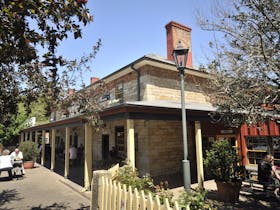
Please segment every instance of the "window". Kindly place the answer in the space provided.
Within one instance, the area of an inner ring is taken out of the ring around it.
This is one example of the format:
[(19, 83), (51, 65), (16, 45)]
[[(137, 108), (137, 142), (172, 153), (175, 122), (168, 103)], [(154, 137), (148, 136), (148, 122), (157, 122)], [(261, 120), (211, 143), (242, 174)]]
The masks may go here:
[(248, 157), (249, 164), (258, 164), (259, 161), (267, 154), (271, 154), (273, 155), (275, 160), (274, 164), (279, 165), (280, 165), (280, 150), (279, 145), (280, 137), (263, 136), (255, 137), (248, 136), (247, 138), (246, 136), (247, 154), (247, 159)]
[(123, 158), (127, 157), (126, 156), (125, 142), (124, 135), (124, 127), (122, 126), (120, 127), (116, 127), (115, 130), (116, 131), (115, 134), (116, 145), (118, 157)]
[(202, 145), (203, 157), (206, 157), (206, 150), (209, 150), (210, 149), (212, 145), (215, 140), (214, 139), (216, 138), (212, 137), (202, 137)]
[(238, 146), (237, 143), (236, 135), (231, 135), (225, 134), (227, 135), (217, 135), (216, 138), (218, 140), (227, 140), (231, 146), (235, 149), (237, 154), (239, 153), (239, 148), (236, 146)]
[(123, 101), (123, 88), (124, 90), (123, 85), (124, 87), (123, 81), (122, 83), (117, 85), (115, 89), (115, 99), (118, 100), (121, 104)]
[(106, 93), (104, 94), (103, 94), (100, 101), (103, 102), (109, 100), (110, 100), (110, 93)]

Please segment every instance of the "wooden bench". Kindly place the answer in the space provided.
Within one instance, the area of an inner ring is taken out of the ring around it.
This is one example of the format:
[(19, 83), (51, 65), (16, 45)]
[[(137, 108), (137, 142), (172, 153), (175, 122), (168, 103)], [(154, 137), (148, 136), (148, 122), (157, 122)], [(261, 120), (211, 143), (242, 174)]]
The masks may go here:
[(5, 168), (1, 168), (0, 171), (0, 175), (2, 171), (3, 172), (7, 171), (11, 180), (13, 178), (12, 171), (13, 167), (9, 167)]

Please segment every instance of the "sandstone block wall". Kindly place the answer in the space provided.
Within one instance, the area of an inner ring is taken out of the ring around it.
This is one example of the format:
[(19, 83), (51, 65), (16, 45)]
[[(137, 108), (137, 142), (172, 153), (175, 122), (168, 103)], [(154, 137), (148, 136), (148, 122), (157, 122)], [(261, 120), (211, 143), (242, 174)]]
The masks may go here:
[(150, 172), (151, 176), (156, 176), (158, 175), (174, 173), (181, 170), (181, 166), (182, 166), (181, 162), (183, 158), (183, 148), (181, 122), (177, 121), (149, 121), (149, 145), (150, 151), (149, 155), (150, 163)]

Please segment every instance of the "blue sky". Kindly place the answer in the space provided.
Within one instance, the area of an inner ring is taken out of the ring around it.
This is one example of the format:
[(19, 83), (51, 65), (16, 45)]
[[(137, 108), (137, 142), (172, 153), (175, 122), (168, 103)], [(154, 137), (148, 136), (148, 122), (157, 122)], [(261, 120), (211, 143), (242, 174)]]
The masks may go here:
[(88, 85), (90, 76), (102, 78), (107, 75), (115, 71), (146, 54), (153, 53), (166, 57), (166, 36), (165, 25), (172, 20), (188, 26), (192, 28), (192, 39), (193, 65), (198, 66), (202, 63), (206, 62), (206, 56), (209, 52), (208, 47), (209, 40), (213, 39), (213, 35), (209, 32), (202, 31), (197, 24), (196, 17), (196, 10), (210, 11), (210, 4), (215, 0), (202, 1), (204, 0), (136, 0), (88, 0), (87, 5), (94, 16), (94, 22), (89, 26), (84, 29), (83, 39), (74, 41), (70, 39), (62, 43), (59, 52), (66, 57), (71, 59), (79, 57), (88, 52), (100, 37), (102, 41), (101, 48), (92, 64), (92, 72), (86, 74), (84, 80)]

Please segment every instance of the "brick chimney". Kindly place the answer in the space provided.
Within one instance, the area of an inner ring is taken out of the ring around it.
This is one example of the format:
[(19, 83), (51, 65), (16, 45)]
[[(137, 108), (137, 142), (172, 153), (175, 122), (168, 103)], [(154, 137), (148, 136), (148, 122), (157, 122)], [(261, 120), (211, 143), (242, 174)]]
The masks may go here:
[(96, 77), (91, 77), (90, 80), (90, 84), (92, 84), (98, 81), (100, 79)]
[(181, 43), (183, 46), (184, 47), (189, 48), (188, 56), (187, 61), (187, 65), (188, 67), (192, 67), (192, 56), (191, 37), (191, 31), (192, 29), (188, 27), (178, 23), (171, 21), (165, 26), (167, 35), (167, 59), (169, 60), (173, 60), (173, 58), (172, 53), (173, 49), (177, 47), (179, 41), (181, 41)]

